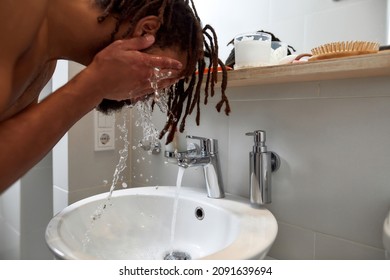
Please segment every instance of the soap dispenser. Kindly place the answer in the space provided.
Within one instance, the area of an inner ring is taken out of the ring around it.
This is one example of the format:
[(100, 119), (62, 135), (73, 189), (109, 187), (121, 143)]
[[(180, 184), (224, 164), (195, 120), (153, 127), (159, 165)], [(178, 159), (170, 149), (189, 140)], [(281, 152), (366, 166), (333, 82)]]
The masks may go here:
[(254, 136), (254, 141), (253, 150), (254, 151), (250, 152), (249, 158), (250, 164), (249, 163), (250, 194), (250, 198), (251, 204), (255, 206), (259, 206), (271, 203), (271, 192), (272, 188), (271, 179), (271, 173), (278, 170), (280, 166), (280, 161), (279, 157), (276, 153), (267, 151), (266, 140), (266, 132), (262, 130), (257, 130), (253, 132), (246, 133), (247, 136)]

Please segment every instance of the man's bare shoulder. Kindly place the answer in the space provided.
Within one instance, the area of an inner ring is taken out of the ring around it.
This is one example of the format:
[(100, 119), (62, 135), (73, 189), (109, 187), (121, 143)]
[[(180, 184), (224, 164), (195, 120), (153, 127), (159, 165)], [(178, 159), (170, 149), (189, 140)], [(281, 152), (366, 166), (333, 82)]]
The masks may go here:
[[(32, 73), (27, 72), (16, 74), (16, 65), (18, 61), (29, 49), (34, 43), (37, 35), (45, 19), (48, 7), (48, 0), (26, 0), (22, 1), (4, 0), (0, 0), (0, 40), (1, 44), (0, 51), (0, 73), (1, 77), (0, 84), (0, 116), (15, 102), (15, 98), (19, 97), (22, 92), (15, 91), (13, 81), (19, 84)], [(18, 70), (24, 72), (22, 68)]]
[(5, 58), (16, 59), (28, 49), (46, 16), (47, 8), (49, 0), (26, 0), (22, 1), (0, 0), (0, 40), (2, 43), (0, 50), (0, 58)]

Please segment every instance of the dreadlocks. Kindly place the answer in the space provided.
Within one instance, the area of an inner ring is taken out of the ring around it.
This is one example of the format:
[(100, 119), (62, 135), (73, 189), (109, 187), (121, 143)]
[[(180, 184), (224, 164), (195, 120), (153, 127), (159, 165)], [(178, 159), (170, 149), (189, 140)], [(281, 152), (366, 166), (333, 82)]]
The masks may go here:
[[(215, 107), (219, 113), (224, 104), (226, 116), (230, 113), (230, 106), (225, 93), (227, 86), (227, 71), (225, 65), (218, 57), (218, 46), (216, 33), (212, 27), (208, 25), (201, 27), (201, 21), (192, 0), (95, 0), (96, 4), (104, 11), (97, 19), (100, 24), (109, 17), (116, 18), (116, 24), (111, 36), (112, 42), (116, 36), (124, 38), (132, 35), (134, 26), (141, 18), (151, 15), (158, 16), (161, 26), (156, 35), (155, 45), (163, 49), (175, 46), (187, 52), (187, 65), (184, 78), (174, 85), (168, 91), (168, 106), (167, 121), (160, 134), (160, 139), (168, 132), (167, 143), (172, 141), (176, 130), (184, 131), (187, 116), (191, 114), (196, 106), (196, 124), (200, 125), (200, 112), (201, 92), (203, 80), (206, 74), (204, 105), (207, 105), (209, 94), (212, 98), (215, 93), (215, 85), (218, 81), (218, 65), (222, 67), (221, 100)], [(118, 34), (121, 25), (126, 22), (131, 24), (124, 34)], [(130, 101), (122, 101), (117, 104), (115, 110), (126, 104)], [(104, 111), (108, 109), (103, 105), (99, 108)], [(205, 64), (208, 59), (208, 65)]]

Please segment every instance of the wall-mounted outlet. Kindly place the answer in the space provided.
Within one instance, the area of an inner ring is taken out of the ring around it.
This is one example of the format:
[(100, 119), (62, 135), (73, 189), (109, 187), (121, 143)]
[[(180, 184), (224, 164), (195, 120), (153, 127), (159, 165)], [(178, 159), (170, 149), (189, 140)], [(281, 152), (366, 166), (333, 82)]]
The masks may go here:
[(94, 123), (95, 151), (100, 151), (115, 150), (115, 115), (106, 115), (94, 110)]

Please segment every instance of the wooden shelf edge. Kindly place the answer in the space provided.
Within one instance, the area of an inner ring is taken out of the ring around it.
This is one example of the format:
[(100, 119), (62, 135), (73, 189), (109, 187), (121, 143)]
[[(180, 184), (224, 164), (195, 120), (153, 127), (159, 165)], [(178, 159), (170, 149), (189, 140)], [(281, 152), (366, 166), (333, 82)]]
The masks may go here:
[[(257, 85), (315, 81), (332, 80), (355, 78), (371, 77), (390, 76), (390, 51), (384, 51), (374, 54), (355, 56), (344, 58), (332, 59), (309, 62), (253, 68), (247, 69), (233, 70), (228, 72), (228, 88), (232, 87), (253, 86)], [(219, 82), (222, 78), (220, 74)]]

